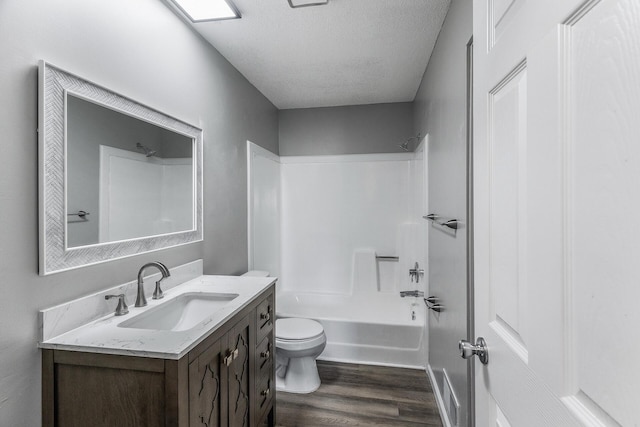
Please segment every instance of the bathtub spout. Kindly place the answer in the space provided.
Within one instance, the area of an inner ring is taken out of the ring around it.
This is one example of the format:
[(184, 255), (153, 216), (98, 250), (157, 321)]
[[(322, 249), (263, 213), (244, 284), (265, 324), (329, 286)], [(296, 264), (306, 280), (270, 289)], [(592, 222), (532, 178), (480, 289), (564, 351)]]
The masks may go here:
[(400, 296), (403, 297), (424, 297), (424, 291), (412, 290), (410, 291), (400, 291)]

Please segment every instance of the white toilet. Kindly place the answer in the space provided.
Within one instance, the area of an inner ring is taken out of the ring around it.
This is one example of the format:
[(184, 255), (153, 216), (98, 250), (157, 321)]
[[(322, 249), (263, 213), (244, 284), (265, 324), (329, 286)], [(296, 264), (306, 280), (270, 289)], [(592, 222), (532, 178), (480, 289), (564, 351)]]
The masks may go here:
[[(275, 326), (276, 368), (276, 390), (294, 393), (310, 393), (316, 391), (321, 384), (316, 364), (316, 359), (322, 352), (326, 345), (326, 336), (322, 325), (314, 320), (302, 318), (281, 318), (276, 320)], [(267, 277), (269, 272), (261, 271), (249, 271), (244, 275)]]
[(294, 393), (311, 393), (318, 389), (321, 383), (316, 364), (316, 359), (322, 352), (326, 345), (326, 337), (322, 325), (315, 320), (300, 318), (284, 318), (276, 320), (275, 330), (276, 340), (276, 390)]

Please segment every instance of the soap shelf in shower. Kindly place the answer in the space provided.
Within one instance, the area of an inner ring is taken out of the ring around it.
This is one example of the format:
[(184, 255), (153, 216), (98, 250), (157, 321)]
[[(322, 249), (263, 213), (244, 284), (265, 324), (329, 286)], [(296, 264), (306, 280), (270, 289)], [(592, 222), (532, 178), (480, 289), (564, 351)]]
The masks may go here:
[(451, 229), (455, 231), (459, 228), (460, 223), (457, 219), (451, 218), (442, 217), (436, 214), (429, 214), (422, 217), (428, 220), (437, 225)]

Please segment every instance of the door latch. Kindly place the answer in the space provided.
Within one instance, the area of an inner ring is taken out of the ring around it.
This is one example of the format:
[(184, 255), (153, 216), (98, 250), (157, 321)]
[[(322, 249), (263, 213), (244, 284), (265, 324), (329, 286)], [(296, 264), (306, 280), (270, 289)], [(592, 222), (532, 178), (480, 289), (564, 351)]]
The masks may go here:
[(475, 355), (477, 355), (479, 359), (482, 364), (488, 364), (488, 349), (485, 341), (483, 337), (478, 337), (475, 345), (465, 340), (460, 340), (459, 343), (460, 356), (464, 359), (468, 359)]

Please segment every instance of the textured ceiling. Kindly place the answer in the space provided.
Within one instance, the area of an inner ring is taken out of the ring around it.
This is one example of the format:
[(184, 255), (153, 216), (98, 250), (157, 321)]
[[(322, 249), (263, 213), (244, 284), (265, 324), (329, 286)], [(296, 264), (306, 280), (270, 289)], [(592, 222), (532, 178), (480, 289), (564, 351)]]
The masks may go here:
[(413, 101), (451, 0), (330, 0), (328, 5), (293, 9), (289, 7), (287, 0), (233, 0), (243, 19), (197, 23), (192, 25), (203, 36), (279, 109), (349, 105)]

